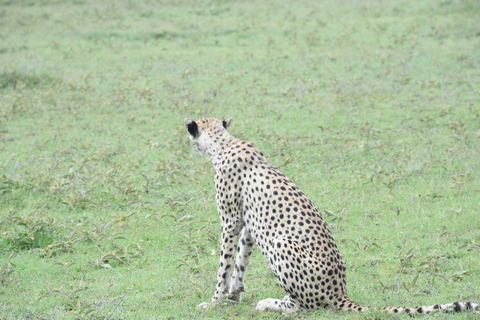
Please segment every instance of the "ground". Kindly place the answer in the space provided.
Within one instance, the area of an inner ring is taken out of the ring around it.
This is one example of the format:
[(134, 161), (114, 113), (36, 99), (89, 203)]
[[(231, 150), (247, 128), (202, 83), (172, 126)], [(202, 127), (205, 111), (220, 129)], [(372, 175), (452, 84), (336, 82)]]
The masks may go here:
[[(197, 310), (196, 305), (211, 298), (218, 261), (219, 226), (214, 199), (213, 172), (209, 161), (194, 154), (183, 126), (183, 118), (234, 117), (230, 132), (239, 138), (251, 141), (313, 200), (325, 217), (347, 265), (348, 295), (355, 302), (372, 306), (432, 304), (460, 300), (480, 301), (480, 209), (479, 196), (480, 120), (480, 4), (474, 0), (430, 1), (299, 1), (293, 7), (289, 1), (200, 1), (192, 5), (190, 1), (2, 1), (0, 9), (0, 254), (0, 314), (7, 318), (127, 318), (278, 317), (275, 313), (256, 313), (257, 300), (285, 296), (258, 251), (254, 252), (246, 281), (247, 288), (241, 305), (228, 305), (209, 311)], [(332, 318), (331, 311), (301, 312), (294, 317)], [(357, 319), (363, 317), (342, 312), (339, 317)], [(467, 313), (454, 318), (471, 318)]]

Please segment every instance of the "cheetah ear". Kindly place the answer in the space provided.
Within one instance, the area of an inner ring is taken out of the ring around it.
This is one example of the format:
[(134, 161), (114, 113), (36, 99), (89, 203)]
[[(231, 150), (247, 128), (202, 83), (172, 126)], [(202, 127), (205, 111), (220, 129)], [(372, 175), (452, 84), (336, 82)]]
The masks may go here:
[(198, 126), (196, 122), (188, 118), (187, 117), (184, 121), (185, 126), (187, 129), (190, 135), (194, 138), (198, 137)]
[(226, 129), (228, 129), (233, 120), (233, 119), (234, 118), (230, 117), (227, 119), (222, 121), (223, 127)]

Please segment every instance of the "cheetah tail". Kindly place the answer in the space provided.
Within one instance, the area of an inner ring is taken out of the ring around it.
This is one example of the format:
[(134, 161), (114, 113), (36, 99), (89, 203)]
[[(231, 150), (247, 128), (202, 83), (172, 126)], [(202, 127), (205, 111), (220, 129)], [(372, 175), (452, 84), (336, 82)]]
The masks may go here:
[[(420, 306), (412, 308), (406, 307), (385, 307), (380, 310), (392, 313), (422, 314), (429, 314), (439, 312), (447, 313), (450, 312), (462, 312), (468, 310), (476, 311), (478, 313), (480, 310), (479, 304), (471, 302), (455, 302), (453, 303), (449, 303), (432, 305), (428, 306)], [(338, 297), (334, 303), (334, 307), (338, 309), (360, 312), (374, 308), (359, 305), (351, 301), (346, 297)]]

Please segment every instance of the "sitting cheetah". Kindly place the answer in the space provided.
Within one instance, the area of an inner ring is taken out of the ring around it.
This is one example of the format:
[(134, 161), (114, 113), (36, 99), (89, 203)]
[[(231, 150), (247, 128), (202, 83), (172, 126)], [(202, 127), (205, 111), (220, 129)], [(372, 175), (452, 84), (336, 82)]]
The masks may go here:
[[(223, 121), (213, 118), (204, 118), (196, 121), (186, 118), (184, 122), (195, 150), (211, 158), (215, 169), (216, 200), (222, 228), (220, 264), (218, 270), (216, 290), (210, 303), (201, 303), (199, 307), (207, 307), (229, 300), (240, 302), (244, 287), (245, 275), (254, 244), (256, 244), (282, 287), (289, 294), (283, 299), (266, 299), (258, 302), (256, 309), (280, 311), (290, 313), (302, 309), (312, 309), (327, 307), (360, 312), (370, 308), (354, 303), (348, 299), (346, 289), (346, 265), (321, 214), (311, 200), (290, 180), (271, 164), (253, 144), (236, 139), (227, 130), (232, 122), (232, 118)], [(453, 311), (459, 312), (468, 309), (479, 310), (478, 304), (469, 302), (457, 302), (412, 308), (398, 307), (386, 307), (385, 310), (391, 313), (430, 313), (438, 311), (448, 312)], [(233, 268), (235, 252), (238, 244), (238, 249), (235, 267)]]

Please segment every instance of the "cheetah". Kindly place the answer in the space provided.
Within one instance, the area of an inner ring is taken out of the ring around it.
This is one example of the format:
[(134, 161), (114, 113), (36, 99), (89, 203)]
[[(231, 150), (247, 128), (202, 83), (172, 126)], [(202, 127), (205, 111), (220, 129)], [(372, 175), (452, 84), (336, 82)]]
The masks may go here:
[[(258, 247), (281, 286), (287, 294), (284, 299), (266, 299), (258, 302), (256, 309), (260, 311), (270, 310), (291, 313), (303, 309), (309, 310), (325, 307), (336, 309), (360, 312), (371, 308), (354, 303), (347, 297), (346, 284), (346, 267), (344, 259), (340, 253), (323, 217), (312, 201), (288, 178), (274, 166), (268, 162), (264, 155), (251, 143), (237, 139), (227, 131), (232, 121), (232, 117), (222, 121), (214, 118), (203, 118), (197, 121), (186, 118), (184, 123), (195, 151), (211, 158), (215, 171), (216, 202), (221, 224), (221, 248), (216, 290), (210, 303), (204, 302), (199, 307), (206, 308), (214, 306), (221, 302), (240, 302), (245, 287), (244, 282), (247, 269), (254, 245)], [(455, 302), (414, 308), (402, 307), (386, 307), (382, 309), (391, 313), (426, 314), (440, 311), (445, 312), (453, 311), (458, 312), (469, 309), (478, 310), (480, 305), (470, 302)]]

